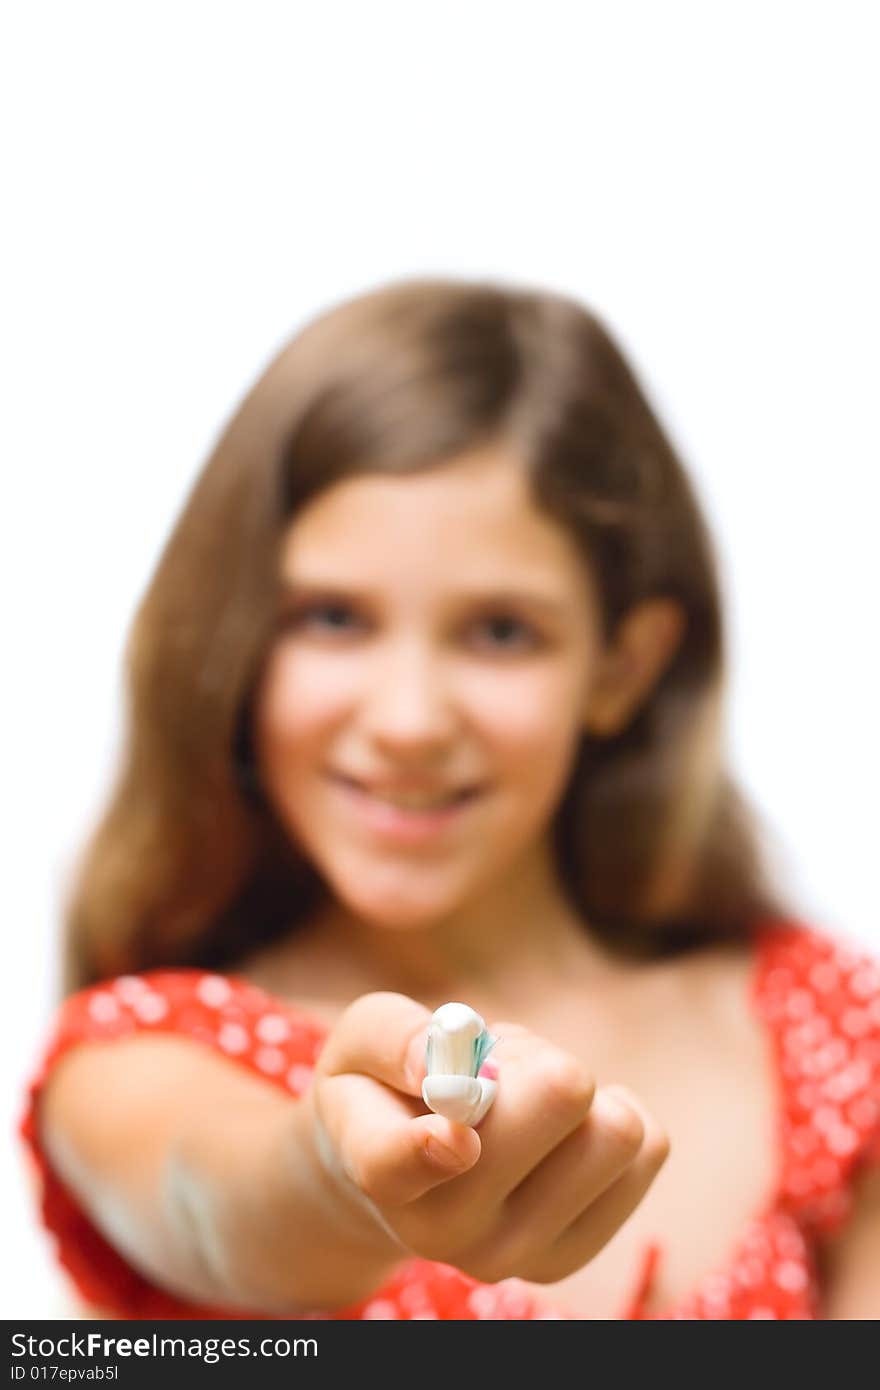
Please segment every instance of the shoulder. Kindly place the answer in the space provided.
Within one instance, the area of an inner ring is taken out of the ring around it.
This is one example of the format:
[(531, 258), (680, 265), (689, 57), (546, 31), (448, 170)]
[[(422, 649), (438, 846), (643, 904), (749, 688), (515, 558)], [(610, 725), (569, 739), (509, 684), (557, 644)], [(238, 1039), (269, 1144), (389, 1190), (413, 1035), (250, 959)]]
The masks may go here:
[[(875, 1044), (880, 1038), (880, 960), (866, 947), (848, 937), (834, 935), (794, 919), (766, 919), (755, 926), (755, 945), (760, 960), (755, 983), (768, 1016), (795, 1025), (825, 1020), (823, 1025), (811, 1027), (797, 1037), (804, 1043), (834, 1036), (856, 1043), (866, 1039), (865, 1045), (852, 1049), (870, 1061), (879, 1061)], [(797, 1050), (792, 1035), (788, 1034), (792, 1052)]]
[(819, 1231), (829, 1234), (840, 1228), (850, 1212), (853, 1188), (864, 1166), (880, 1161), (880, 963), (870, 950), (850, 938), (832, 934), (797, 920), (762, 923), (757, 932), (758, 969), (755, 978), (756, 1000), (769, 1025), (775, 1043), (782, 1090), (784, 1155), (783, 1198)]
[(144, 1036), (175, 1036), (189, 1039), (299, 1094), (306, 1086), (327, 1034), (327, 1027), (316, 1015), (240, 977), (191, 968), (176, 968), (149, 971), (109, 978), (66, 997), (57, 1009), (29, 1084), (27, 1114), (34, 1115), (38, 1095), (62, 1058), (83, 1043), (106, 1043)]

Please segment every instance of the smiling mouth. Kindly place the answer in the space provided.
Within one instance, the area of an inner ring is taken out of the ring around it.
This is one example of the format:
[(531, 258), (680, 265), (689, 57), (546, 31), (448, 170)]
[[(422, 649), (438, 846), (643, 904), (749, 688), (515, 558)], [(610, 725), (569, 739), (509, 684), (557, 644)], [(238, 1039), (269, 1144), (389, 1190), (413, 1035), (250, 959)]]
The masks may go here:
[(332, 782), (350, 793), (366, 808), (370, 806), (415, 823), (421, 820), (428, 821), (442, 817), (477, 799), (487, 788), (487, 784), (483, 783), (441, 796), (426, 798), (412, 794), (408, 796), (401, 794), (395, 795), (372, 791), (362, 783), (341, 773), (329, 773)]
[(364, 784), (339, 773), (330, 773), (332, 779), (341, 785), (379, 804), (388, 806), (414, 815), (435, 813), (463, 804), (477, 796), (484, 790), (485, 784), (468, 787), (456, 792), (432, 796), (414, 793), (382, 793), (373, 790)]

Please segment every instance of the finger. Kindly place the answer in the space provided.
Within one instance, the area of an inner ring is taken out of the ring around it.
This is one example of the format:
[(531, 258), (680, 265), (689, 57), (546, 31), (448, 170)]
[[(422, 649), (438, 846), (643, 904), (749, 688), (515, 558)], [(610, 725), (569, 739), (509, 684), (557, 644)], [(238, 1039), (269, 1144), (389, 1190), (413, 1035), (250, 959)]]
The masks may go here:
[(321, 1118), (338, 1158), (341, 1174), (359, 1191), (379, 1206), (403, 1206), (472, 1167), (480, 1156), (481, 1140), (473, 1129), (435, 1115), (414, 1114), (417, 1105), (369, 1078), (355, 1073), (325, 1079), (321, 1089)]
[(348, 1007), (328, 1037), (321, 1052), (316, 1070), (322, 1075), (329, 1076), (352, 1072), (368, 1075), (405, 1094), (419, 1096), (425, 1073), (425, 1049), (431, 1014), (427, 1008), (403, 994), (381, 991), (360, 996)]
[(642, 1146), (645, 1126), (638, 1112), (621, 1098), (599, 1088), (596, 1092), (587, 1118), (543, 1160), (507, 1198), (504, 1212), (513, 1230), (545, 1232), (548, 1239), (555, 1239), (611, 1186), (632, 1163)]
[[(582, 1267), (599, 1253), (625, 1222), (643, 1199), (663, 1165), (670, 1151), (669, 1140), (656, 1123), (646, 1118), (645, 1138), (636, 1158), (625, 1171), (595, 1202), (564, 1230), (552, 1245), (539, 1268), (534, 1268), (524, 1276), (539, 1282), (555, 1282)], [(628, 1092), (627, 1099), (635, 1100)]]
[(454, 1121), (476, 1128), (489, 1109), (497, 1093), (497, 1081), (481, 1074), (475, 1078), (455, 1075), (427, 1076), (422, 1086), (422, 1097), (432, 1111)]
[(479, 1132), (483, 1147), (480, 1164), (461, 1178), (462, 1200), (501, 1202), (586, 1116), (593, 1098), (594, 1079), (572, 1055), (523, 1028), (504, 1023), (492, 1025), (491, 1031), (500, 1037), (492, 1056), (497, 1059), (498, 1077), (491, 1106), (480, 1123)]

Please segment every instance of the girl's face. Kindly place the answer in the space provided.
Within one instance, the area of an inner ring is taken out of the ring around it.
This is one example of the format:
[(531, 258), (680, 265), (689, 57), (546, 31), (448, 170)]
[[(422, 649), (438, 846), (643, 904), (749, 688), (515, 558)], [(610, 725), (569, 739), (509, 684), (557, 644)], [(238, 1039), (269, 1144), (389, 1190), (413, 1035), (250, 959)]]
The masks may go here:
[(543, 838), (567, 781), (601, 653), (598, 606), (590, 577), (570, 536), (532, 505), (520, 466), (500, 450), (482, 450), (419, 475), (358, 477), (340, 482), (315, 498), (293, 519), (282, 547), (282, 574), (287, 594), (279, 632), (269, 657), (255, 706), (255, 746), (263, 786), (290, 835), (349, 909), (373, 924), (413, 928), (441, 920), (510, 876)]

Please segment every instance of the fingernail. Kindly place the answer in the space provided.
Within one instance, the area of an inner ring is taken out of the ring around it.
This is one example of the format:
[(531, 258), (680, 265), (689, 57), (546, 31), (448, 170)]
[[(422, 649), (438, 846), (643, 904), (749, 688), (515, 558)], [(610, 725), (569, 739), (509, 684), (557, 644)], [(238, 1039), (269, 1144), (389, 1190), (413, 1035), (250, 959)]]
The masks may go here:
[(449, 1146), (433, 1134), (429, 1134), (426, 1141), (426, 1148), (430, 1158), (444, 1168), (460, 1168), (464, 1166), (465, 1161), (457, 1151)]

